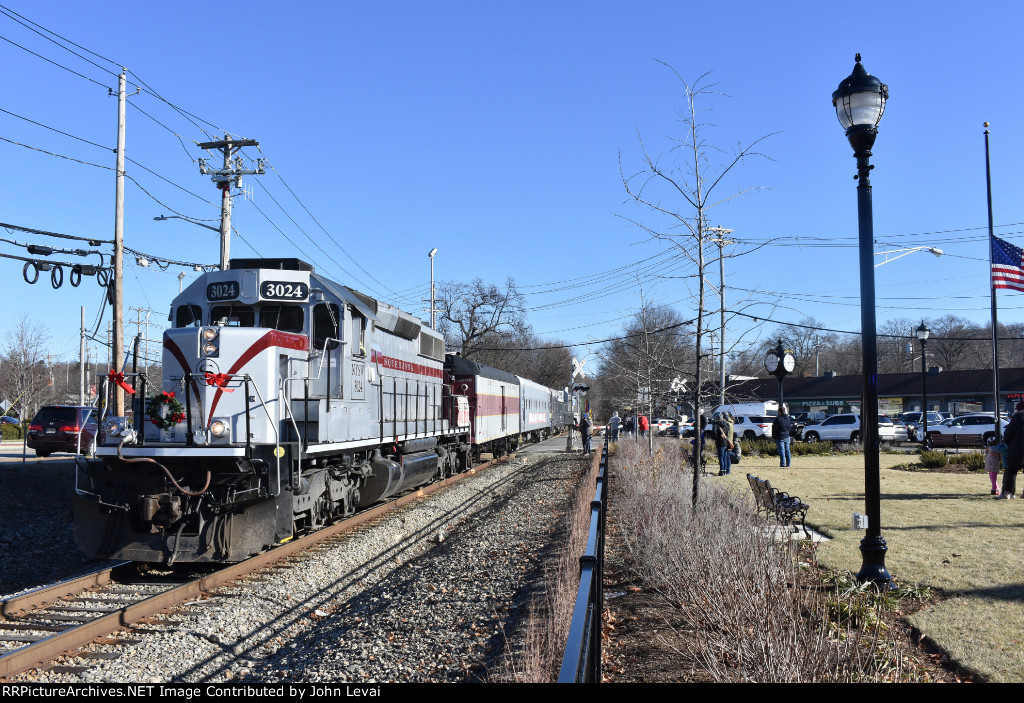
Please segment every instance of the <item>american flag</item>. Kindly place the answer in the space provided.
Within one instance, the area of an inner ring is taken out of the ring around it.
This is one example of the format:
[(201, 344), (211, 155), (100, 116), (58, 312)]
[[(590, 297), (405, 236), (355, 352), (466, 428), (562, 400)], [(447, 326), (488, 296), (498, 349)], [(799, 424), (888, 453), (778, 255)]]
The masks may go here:
[(1008, 242), (993, 236), (991, 237), (992, 283), (993, 288), (1005, 288), (1024, 292), (1024, 250)]

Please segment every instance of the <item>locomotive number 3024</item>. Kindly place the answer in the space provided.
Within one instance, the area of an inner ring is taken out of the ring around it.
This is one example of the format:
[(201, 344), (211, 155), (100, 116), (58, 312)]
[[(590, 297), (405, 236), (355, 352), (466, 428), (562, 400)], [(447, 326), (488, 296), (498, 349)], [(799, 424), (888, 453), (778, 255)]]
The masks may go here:
[(288, 300), (305, 300), (308, 296), (308, 287), (305, 283), (295, 282), (263, 281), (260, 286), (260, 296), (265, 299)]

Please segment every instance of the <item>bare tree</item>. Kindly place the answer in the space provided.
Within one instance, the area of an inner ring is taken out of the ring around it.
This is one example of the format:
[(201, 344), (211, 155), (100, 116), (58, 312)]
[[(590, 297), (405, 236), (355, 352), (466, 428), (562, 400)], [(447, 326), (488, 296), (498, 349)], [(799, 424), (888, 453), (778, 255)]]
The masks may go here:
[[(707, 82), (708, 74), (704, 74), (691, 85), (674, 69), (663, 62), (673, 73), (683, 88), (684, 108), (678, 113), (683, 130), (669, 151), (661, 155), (653, 156), (638, 133), (643, 165), (642, 170), (627, 176), (620, 157), (620, 172), (625, 190), (633, 204), (654, 215), (655, 223), (626, 218), (654, 239), (669, 243), (696, 267), (697, 290), (696, 294), (695, 353), (691, 404), (698, 410), (709, 396), (706, 377), (702, 367), (706, 353), (703, 348), (707, 327), (705, 316), (709, 283), (706, 268), (715, 260), (708, 254), (716, 233), (709, 228), (708, 219), (711, 210), (753, 189), (741, 188), (731, 194), (719, 193), (727, 175), (747, 158), (763, 155), (755, 149), (769, 134), (746, 145), (740, 144), (729, 154), (713, 146), (704, 137), (709, 125), (698, 118), (698, 103), (716, 93), (714, 84)], [(694, 456), (693, 501), (695, 506), (699, 498), (700, 456)]]
[(31, 320), (23, 314), (4, 340), (2, 365), (0, 365), (0, 385), (11, 397), (7, 399), (17, 403), (19, 417), (24, 420), (31, 418), (39, 406), (49, 401), (52, 395), (54, 380), (47, 362), (46, 344), (49, 338), (47, 330)]
[(513, 279), (509, 276), (503, 290), (478, 278), (470, 283), (447, 282), (440, 285), (437, 303), (440, 314), (439, 327), (450, 347), (459, 349), (463, 357), (472, 358), (477, 355), (477, 348), (497, 346), (502, 337), (513, 337), (526, 333), (524, 298), (517, 290)]
[(625, 327), (623, 336), (606, 344), (597, 354), (600, 364), (598, 379), (604, 404), (601, 408), (607, 416), (613, 409), (636, 408), (645, 413), (652, 419), (675, 403), (677, 394), (673, 387), (677, 379), (688, 386), (687, 377), (692, 373), (693, 339), (689, 331), (690, 322), (682, 319), (681, 315), (671, 307), (650, 305), (641, 295), (641, 309)]

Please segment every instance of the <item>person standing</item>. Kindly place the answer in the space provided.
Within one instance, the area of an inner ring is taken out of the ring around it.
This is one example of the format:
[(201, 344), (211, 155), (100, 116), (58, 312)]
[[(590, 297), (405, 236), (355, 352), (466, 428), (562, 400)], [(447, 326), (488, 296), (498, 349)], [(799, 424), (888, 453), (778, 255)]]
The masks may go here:
[(639, 428), (639, 432), (641, 437), (646, 437), (650, 427), (649, 419), (646, 415), (640, 414), (638, 420)]
[(995, 496), (1000, 495), (999, 485), (997, 481), (999, 473), (1004, 467), (1004, 461), (1008, 448), (1005, 443), (996, 444), (997, 438), (992, 438), (985, 451), (985, 467), (991, 482), (991, 494)]
[(776, 443), (780, 459), (780, 467), (789, 467), (791, 464), (791, 453), (790, 449), (791, 437), (792, 421), (788, 414), (787, 409), (783, 406), (773, 422), (772, 427), (772, 436)]
[[(1010, 499), (1015, 497), (1016, 483), (1016, 475), (1024, 463), (1024, 401), (1019, 401), (1015, 407), (1015, 412), (1008, 424), (1004, 434), (1003, 441), (1008, 446), (1006, 464), (1002, 484), (1002, 492), (994, 499)], [(994, 418), (997, 423), (999, 414), (997, 410), (994, 414)]]
[(613, 411), (613, 414), (609, 421), (609, 425), (611, 436), (611, 442), (613, 443), (618, 442), (619, 432), (621, 421), (617, 411)]
[(722, 476), (731, 474), (731, 456), (732, 442), (729, 438), (729, 426), (724, 414), (720, 414), (716, 413), (712, 418), (712, 424), (720, 468), (719, 475)]
[(580, 422), (579, 427), (581, 434), (583, 449), (583, 457), (589, 457), (591, 453), (591, 422), (589, 413), (584, 413)]

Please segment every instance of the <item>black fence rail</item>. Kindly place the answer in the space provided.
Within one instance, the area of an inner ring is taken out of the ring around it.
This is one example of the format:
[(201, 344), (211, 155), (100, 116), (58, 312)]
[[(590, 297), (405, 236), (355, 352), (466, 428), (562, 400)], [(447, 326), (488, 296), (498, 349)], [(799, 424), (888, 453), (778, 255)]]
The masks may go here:
[(601, 679), (601, 651), (605, 522), (607, 501), (607, 482), (608, 438), (604, 439), (594, 498), (591, 504), (591, 517), (586, 550), (580, 561), (580, 584), (558, 680), (559, 683), (599, 683)]

